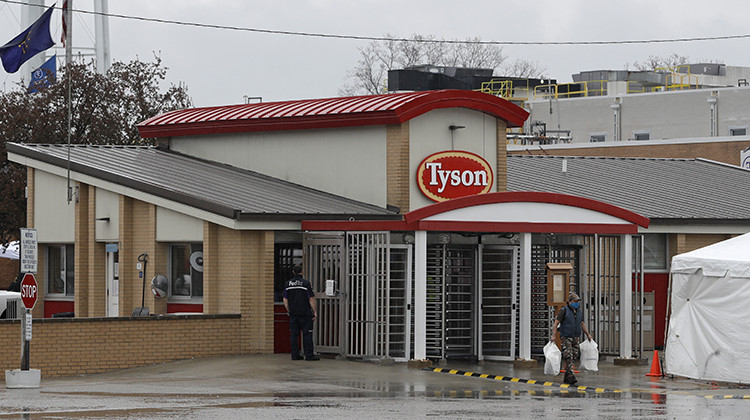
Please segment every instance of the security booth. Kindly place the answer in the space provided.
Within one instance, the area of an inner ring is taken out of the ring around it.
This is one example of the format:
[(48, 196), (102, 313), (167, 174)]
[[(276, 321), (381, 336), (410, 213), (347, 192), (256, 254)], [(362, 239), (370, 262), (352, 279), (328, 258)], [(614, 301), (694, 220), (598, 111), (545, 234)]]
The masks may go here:
[[(73, 310), (76, 317), (122, 317), (143, 306), (153, 315), (196, 316), (196, 324), (220, 316), (228, 338), (228, 354), (287, 351), (288, 333), (280, 294), (291, 265), (301, 262), (320, 302), (315, 334), (316, 351), (359, 358), (528, 360), (547, 343), (550, 321), (547, 300), (547, 263), (571, 263), (569, 281), (582, 295), (588, 324), (597, 335), (602, 352), (629, 358), (633, 349), (631, 325), (632, 313), (633, 241), (650, 220), (635, 213), (604, 202), (567, 194), (526, 191), (507, 192), (507, 128), (522, 126), (528, 113), (504, 99), (478, 92), (445, 90), (342, 98), (331, 98), (210, 107), (169, 112), (140, 123), (138, 132), (154, 146), (32, 145), (8, 143), (9, 160), (28, 166), (30, 226), (38, 230), (43, 257), (44, 281), (39, 317)], [(164, 275), (169, 281), (159, 298), (144, 286), (147, 276)], [(67, 176), (74, 185), (75, 200), (66, 204)], [(137, 267), (142, 254), (144, 271)]]
[[(616, 248), (590, 247), (591, 243), (605, 238), (616, 239), (620, 262), (632, 260), (632, 237), (640, 226), (648, 226), (647, 219), (619, 208), (579, 197), (547, 193), (503, 192), (469, 196), (438, 203), (405, 214), (401, 222), (351, 221), (303, 221), (307, 274), (316, 290), (324, 290), (326, 281), (334, 280), (338, 287), (336, 296), (319, 296), (320, 318), (316, 332), (318, 350), (352, 357), (438, 360), (456, 358), (491, 360), (529, 359), (541, 351), (548, 338), (552, 316), (546, 303), (565, 304), (572, 280), (586, 298), (584, 306), (593, 335), (614, 336), (617, 347), (609, 352), (629, 358), (632, 350), (632, 330), (628, 328), (611, 331), (611, 326), (599, 318), (603, 302), (616, 301), (620, 309), (618, 321), (630, 326), (632, 301), (631, 280), (634, 269), (624, 262), (615, 271), (597, 275), (588, 265), (590, 260), (600, 260)], [(575, 264), (578, 268), (578, 278), (570, 279)], [(553, 293), (546, 293), (551, 280)]]

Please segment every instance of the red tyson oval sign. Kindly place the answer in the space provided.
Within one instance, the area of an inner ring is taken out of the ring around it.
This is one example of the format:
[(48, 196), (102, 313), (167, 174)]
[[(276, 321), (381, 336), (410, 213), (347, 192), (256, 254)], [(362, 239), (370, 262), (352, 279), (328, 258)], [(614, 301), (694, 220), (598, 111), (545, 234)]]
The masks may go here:
[(465, 151), (446, 151), (433, 154), (424, 159), (417, 168), (417, 183), (423, 194), (432, 200), (437, 202), (470, 195), (486, 193), (491, 190), (493, 183), (493, 172), (487, 161), (479, 155)]

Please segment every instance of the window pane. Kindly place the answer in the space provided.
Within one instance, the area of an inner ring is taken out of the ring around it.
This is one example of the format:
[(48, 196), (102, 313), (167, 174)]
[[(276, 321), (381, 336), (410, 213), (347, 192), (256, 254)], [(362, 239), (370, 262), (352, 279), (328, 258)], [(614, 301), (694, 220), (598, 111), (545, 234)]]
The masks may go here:
[(192, 297), (203, 297), (203, 259), (202, 244), (193, 244), (191, 247), (190, 263), (191, 269), (191, 278), (192, 282), (191, 293)]
[(189, 258), (189, 245), (173, 245), (171, 248), (171, 269), (170, 273), (171, 277), (171, 296), (190, 296), (190, 286), (191, 280)]
[(667, 270), (667, 241), (666, 234), (644, 234), (644, 268), (651, 270)]
[(63, 258), (60, 246), (48, 246), (47, 261), (47, 283), (48, 293), (57, 294), (65, 293), (64, 271)]
[(67, 245), (62, 247), (65, 251), (65, 294), (68, 296), (74, 296), (74, 270), (75, 266), (74, 247), (73, 245)]

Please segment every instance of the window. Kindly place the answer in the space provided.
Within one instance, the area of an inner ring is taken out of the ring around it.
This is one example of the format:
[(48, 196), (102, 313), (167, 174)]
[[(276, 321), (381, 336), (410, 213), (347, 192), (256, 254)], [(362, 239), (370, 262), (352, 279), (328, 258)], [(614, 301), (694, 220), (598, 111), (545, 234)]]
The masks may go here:
[(667, 234), (643, 234), (644, 244), (644, 270), (667, 270)]
[(642, 131), (634, 131), (633, 134), (633, 139), (636, 140), (650, 140), (650, 132)]
[(605, 142), (606, 140), (606, 133), (590, 133), (590, 142)]
[(71, 243), (66, 245), (47, 245), (47, 293), (53, 295), (74, 296), (74, 267), (75, 269), (74, 247)]
[(729, 136), (746, 136), (747, 134), (747, 126), (730, 126), (729, 129)]
[(195, 298), (202, 298), (203, 294), (203, 259), (202, 244), (174, 244), (170, 246), (170, 269), (169, 273), (170, 283), (170, 297)]

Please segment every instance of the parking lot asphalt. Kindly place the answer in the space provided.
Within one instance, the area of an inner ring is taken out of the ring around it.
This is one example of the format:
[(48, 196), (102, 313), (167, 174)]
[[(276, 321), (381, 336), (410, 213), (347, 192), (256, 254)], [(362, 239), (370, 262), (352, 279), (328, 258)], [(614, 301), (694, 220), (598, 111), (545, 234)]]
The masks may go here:
[(178, 410), (181, 406), (230, 407), (234, 404), (266, 403), (291, 398), (373, 398), (450, 397), (490, 395), (564, 393), (651, 395), (655, 397), (671, 395), (692, 396), (707, 399), (750, 399), (750, 388), (735, 384), (721, 384), (684, 378), (646, 376), (651, 366), (615, 366), (611, 360), (600, 360), (598, 371), (582, 371), (577, 374), (579, 383), (572, 387), (562, 384), (562, 374), (555, 376), (545, 375), (542, 363), (534, 368), (516, 368), (511, 362), (488, 362), (452, 361), (422, 369), (410, 369), (406, 363), (377, 363), (355, 360), (327, 358), (317, 361), (292, 361), (288, 354), (252, 355), (186, 360), (99, 374), (43, 379), (39, 389), (1, 389), (0, 394), (0, 418), (18, 418), (17, 413), (46, 413), (65, 417), (86, 407), (88, 417), (108, 418), (107, 412), (128, 412), (128, 416), (150, 417), (154, 412), (148, 410)]

